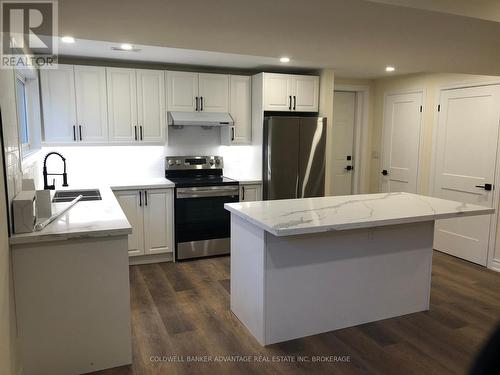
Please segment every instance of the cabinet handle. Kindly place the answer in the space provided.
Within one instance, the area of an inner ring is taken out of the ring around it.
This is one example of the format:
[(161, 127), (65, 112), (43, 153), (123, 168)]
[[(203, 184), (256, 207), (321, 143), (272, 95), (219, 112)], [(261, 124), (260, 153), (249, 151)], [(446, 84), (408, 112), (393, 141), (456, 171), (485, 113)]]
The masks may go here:
[(231, 128), (231, 140), (234, 141), (235, 137), (235, 130), (234, 126), (232, 127)]
[(144, 127), (140, 126), (140, 139), (142, 142), (143, 138), (143, 128)]
[(73, 139), (74, 141), (78, 140), (76, 138), (76, 127), (77, 126), (73, 125)]
[(292, 96), (289, 96), (289, 110), (292, 110)]
[(134, 130), (135, 138), (136, 142), (138, 140), (137, 133), (137, 126), (134, 126)]
[(200, 111), (203, 111), (203, 98), (201, 95), (200, 100)]
[(296, 96), (294, 95), (293, 99), (294, 98), (293, 110), (296, 110)]
[(199, 110), (198, 99), (200, 98), (196, 97), (195, 98), (195, 111), (198, 111)]
[(79, 125), (79, 140), (82, 141), (82, 127), (83, 126)]
[(241, 200), (244, 201), (245, 199), (245, 186), (242, 186), (242, 195)]
[(142, 206), (142, 191), (139, 191), (139, 206)]
[(148, 198), (147, 191), (144, 191), (145, 206), (149, 205), (148, 204)]

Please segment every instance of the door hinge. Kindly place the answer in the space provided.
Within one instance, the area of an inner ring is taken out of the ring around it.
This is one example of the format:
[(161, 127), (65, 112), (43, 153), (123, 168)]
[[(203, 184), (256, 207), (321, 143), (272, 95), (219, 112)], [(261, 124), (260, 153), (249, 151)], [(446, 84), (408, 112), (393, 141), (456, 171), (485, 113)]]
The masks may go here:
[(423, 109), (423, 107), (421, 104), (420, 106), (420, 111), (422, 114)]
[(440, 112), (441, 107), (439, 103), (438, 108), (438, 112)]

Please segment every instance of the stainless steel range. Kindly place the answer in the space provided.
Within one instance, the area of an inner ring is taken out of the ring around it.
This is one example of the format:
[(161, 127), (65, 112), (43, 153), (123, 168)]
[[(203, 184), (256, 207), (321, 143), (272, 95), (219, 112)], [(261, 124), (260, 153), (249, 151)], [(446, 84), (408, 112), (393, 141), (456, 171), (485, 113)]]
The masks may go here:
[(230, 213), (224, 209), (224, 203), (239, 202), (239, 182), (223, 176), (223, 158), (216, 156), (172, 156), (165, 159), (165, 177), (175, 184), (175, 224), (176, 260), (182, 260), (216, 255), (229, 254), (230, 250)]

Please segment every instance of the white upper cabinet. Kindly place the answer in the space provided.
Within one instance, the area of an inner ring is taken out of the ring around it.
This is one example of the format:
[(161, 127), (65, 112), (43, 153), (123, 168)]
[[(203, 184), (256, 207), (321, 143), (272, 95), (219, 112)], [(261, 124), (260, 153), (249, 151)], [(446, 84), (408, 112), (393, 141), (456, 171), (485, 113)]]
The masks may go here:
[(230, 105), (229, 112), (234, 121), (234, 127), (232, 130), (231, 139), (231, 143), (236, 144), (241, 144), (250, 143), (252, 138), (251, 129), (252, 131), (251, 122), (251, 76), (240, 76), (232, 75), (230, 78)]
[(168, 102), (167, 111), (197, 112), (228, 112), (229, 108), (229, 76), (220, 74), (212, 74), (168, 71), (167, 74), (167, 98)]
[(109, 118), (109, 138), (111, 142), (129, 142), (139, 140), (139, 130), (137, 127), (137, 103), (136, 80), (136, 73), (134, 69), (114, 68), (106, 68), (107, 76), (108, 120)]
[(75, 87), (76, 99), (77, 123), (77, 137), (79, 142), (94, 143), (100, 143), (107, 142), (108, 138), (107, 101), (106, 88), (106, 73), (104, 67), (84, 66), (74, 66)]
[(75, 91), (73, 66), (69, 65), (59, 64), (57, 69), (45, 69), (40, 71), (41, 77), (42, 102), (43, 108), (45, 142), (50, 143), (71, 143), (76, 142), (76, 114)]
[(286, 111), (309, 112), (318, 112), (319, 83), (319, 76), (298, 75), (263, 73), (263, 102), (265, 111)]
[(213, 74), (199, 74), (199, 96), (200, 100), (199, 107), (199, 111), (210, 112), (229, 112), (229, 75)]
[(292, 110), (300, 112), (318, 112), (319, 82), (319, 76), (292, 75), (292, 83), (293, 101)]
[(168, 111), (194, 112), (197, 110), (198, 84), (198, 73), (185, 72), (167, 71), (167, 89)]
[(292, 110), (292, 84), (291, 75), (283, 74), (264, 73), (264, 110), (271, 111), (287, 111)]
[(136, 70), (137, 88), (137, 125), (139, 129), (139, 140), (146, 142), (163, 142), (166, 130), (166, 123), (165, 119), (166, 113), (165, 103), (164, 72), (156, 70)]

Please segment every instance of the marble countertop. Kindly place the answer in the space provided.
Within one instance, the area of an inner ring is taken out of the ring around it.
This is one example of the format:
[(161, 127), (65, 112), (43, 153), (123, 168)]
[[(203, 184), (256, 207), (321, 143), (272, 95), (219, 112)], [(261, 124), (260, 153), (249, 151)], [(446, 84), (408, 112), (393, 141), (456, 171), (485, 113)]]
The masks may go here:
[(113, 191), (126, 190), (152, 189), (169, 188), (173, 188), (175, 187), (174, 183), (167, 179), (163, 177), (153, 178), (145, 178), (141, 177), (139, 178), (133, 178), (110, 182), (109, 185)]
[(245, 202), (225, 204), (226, 209), (270, 233), (276, 236), (281, 236), (317, 233), (338, 230), (346, 230), (425, 221), (457, 217), (490, 214), (496, 211), (492, 208), (408, 193), (381, 193), (379, 194), (369, 194), (345, 196), (250, 202)]
[[(102, 200), (90, 201), (79, 201), (69, 210), (44, 228), (43, 230), (30, 233), (15, 234), (10, 237), (10, 244), (14, 245), (21, 244), (64, 240), (76, 238), (99, 237), (122, 235), (126, 235), (131, 233), (132, 229), (127, 219), (113, 193), (109, 186), (97, 186), (80, 187), (71, 187), (57, 190), (71, 190), (91, 188), (99, 188), (101, 194)], [(52, 203), (52, 212), (60, 211), (70, 203), (65, 202), (63, 203)]]

